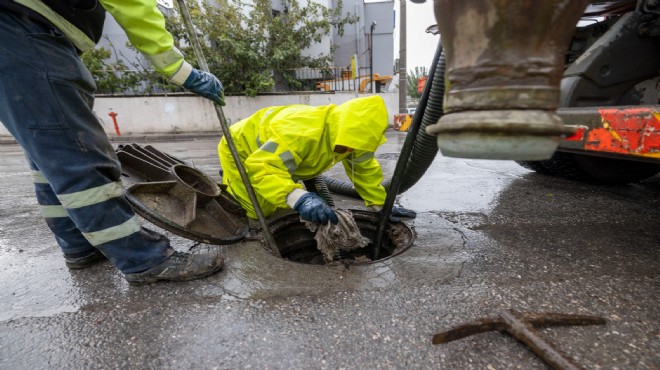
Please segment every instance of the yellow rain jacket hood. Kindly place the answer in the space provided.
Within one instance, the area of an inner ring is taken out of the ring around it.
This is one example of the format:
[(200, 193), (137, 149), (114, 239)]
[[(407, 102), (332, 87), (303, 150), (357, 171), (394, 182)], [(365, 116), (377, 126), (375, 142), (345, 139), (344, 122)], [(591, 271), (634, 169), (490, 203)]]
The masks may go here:
[(372, 97), (353, 99), (335, 108), (331, 114), (337, 117), (339, 124), (336, 136), (334, 140), (334, 145), (341, 145), (358, 150), (370, 152), (375, 152), (378, 147), (386, 141), (384, 133), (387, 128), (388, 114), (383, 100), (378, 96), (372, 96)]
[[(381, 184), (383, 177), (381, 168), (374, 156), (376, 149), (386, 141), (384, 134), (388, 124), (388, 112), (380, 95), (350, 100), (340, 105), (313, 106), (299, 105), (267, 107), (230, 127), (231, 134), (265, 216), (272, 214), (278, 208), (288, 208), (286, 197), (295, 189), (303, 189), (300, 181), (317, 177), (337, 163), (342, 162), (344, 169), (367, 206), (383, 204), (386, 196), (385, 190)], [(223, 181), (228, 187), (228, 191), (237, 198), (250, 217), (257, 218), (224, 137), (217, 147), (223, 171)], [(354, 149), (351, 153), (338, 154), (333, 151), (336, 144)]]

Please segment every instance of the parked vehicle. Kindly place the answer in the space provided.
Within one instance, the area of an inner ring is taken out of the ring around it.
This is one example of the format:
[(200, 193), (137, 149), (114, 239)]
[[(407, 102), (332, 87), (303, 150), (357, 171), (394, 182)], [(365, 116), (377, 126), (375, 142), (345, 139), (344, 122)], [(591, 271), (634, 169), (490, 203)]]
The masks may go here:
[(516, 161), (522, 166), (540, 173), (595, 183), (616, 184), (638, 182), (660, 173), (660, 2), (653, 0), (624, 0), (592, 3), (588, 5), (582, 19), (573, 36), (571, 45), (566, 55), (566, 67), (561, 85), (560, 106), (558, 113), (566, 125), (576, 128), (575, 135), (563, 137), (555, 154), (549, 160), (533, 161)]

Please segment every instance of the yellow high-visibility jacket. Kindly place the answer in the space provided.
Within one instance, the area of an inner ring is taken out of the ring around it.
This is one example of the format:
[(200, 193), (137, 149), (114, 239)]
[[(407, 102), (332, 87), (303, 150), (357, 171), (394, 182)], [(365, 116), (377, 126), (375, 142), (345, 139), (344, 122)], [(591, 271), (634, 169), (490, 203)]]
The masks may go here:
[[(99, 0), (104, 9), (112, 15), (128, 36), (129, 40), (150, 62), (156, 71), (173, 81), (181, 86), (193, 68), (184, 59), (183, 54), (175, 48), (172, 35), (166, 30), (164, 17), (158, 8), (156, 0)], [(14, 0), (18, 3), (40, 14), (54, 25), (82, 52), (95, 48), (95, 41), (64, 18), (40, 0)]]
[[(382, 169), (373, 155), (377, 148), (386, 141), (384, 134), (388, 124), (388, 114), (383, 100), (379, 95), (351, 100), (340, 105), (313, 106), (297, 105), (267, 107), (230, 127), (230, 133), (260, 204), (263, 214), (267, 217), (277, 209), (291, 207), (286, 197), (297, 189), (303, 189), (300, 181), (317, 177), (337, 163), (341, 161), (348, 176), (367, 206), (382, 206), (387, 194), (381, 183), (383, 178)], [(223, 171), (223, 183), (228, 185), (228, 190), (247, 212), (249, 217), (257, 218), (224, 136), (217, 147)], [(355, 149), (350, 153), (338, 154), (333, 151), (336, 144)]]

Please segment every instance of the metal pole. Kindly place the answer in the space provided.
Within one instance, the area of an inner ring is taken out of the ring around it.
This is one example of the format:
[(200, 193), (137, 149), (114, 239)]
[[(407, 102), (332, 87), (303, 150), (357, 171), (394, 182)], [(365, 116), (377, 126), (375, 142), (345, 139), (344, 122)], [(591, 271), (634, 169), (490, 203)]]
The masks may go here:
[(370, 88), (372, 93), (375, 93), (375, 91), (373, 79), (373, 32), (376, 26), (376, 22), (372, 21), (370, 28), (370, 38), (369, 45), (370, 59), (369, 63), (370, 73)]
[(400, 10), (399, 19), (400, 25), (399, 36), (400, 40), (399, 61), (399, 114), (407, 113), (407, 79), (406, 52), (407, 54), (406, 39), (407, 35), (406, 28), (407, 28), (406, 21), (406, 0), (400, 0)]
[[(214, 103), (215, 110), (231, 153), (240, 175), (256, 213), (263, 230), (268, 245), (276, 256), (281, 256), (274, 239), (266, 223), (264, 216), (246, 172), (239, 156), (233, 140), (231, 136), (225, 116), (221, 106)], [(209, 72), (209, 68), (202, 50), (200, 41), (198, 40), (190, 14), (184, 0), (177, 0), (182, 13), (183, 19), (191, 40), (191, 44), (193, 48), (199, 64), (203, 71)]]
[(437, 65), (436, 61), (439, 59), (442, 52), (442, 44), (438, 43), (432, 66), (418, 106), (413, 117), (412, 122), (403, 145), (388, 188), (386, 199), (380, 214), (380, 218), (374, 240), (372, 250), (372, 260), (378, 260), (387, 222), (391, 213), (395, 198), (399, 191), (405, 169), (414, 146), (414, 143), (421, 127), (422, 120), (427, 104)]
[[(358, 60), (358, 56), (360, 56), (360, 22), (355, 22), (356, 42), (356, 48), (354, 57), (355, 59), (355, 77), (353, 80), (353, 85), (355, 92), (355, 96), (357, 99), (359, 92), (359, 79), (360, 79), (358, 66), (361, 64)], [(360, 17), (360, 11), (359, 6), (357, 1), (354, 6), (356, 16)]]

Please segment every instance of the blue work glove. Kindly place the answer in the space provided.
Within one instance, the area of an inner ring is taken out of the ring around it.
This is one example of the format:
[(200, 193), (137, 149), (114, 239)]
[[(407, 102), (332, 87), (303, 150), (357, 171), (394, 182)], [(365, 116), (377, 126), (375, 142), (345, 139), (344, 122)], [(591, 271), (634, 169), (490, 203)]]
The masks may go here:
[(332, 224), (337, 224), (338, 220), (337, 216), (331, 207), (328, 206), (319, 196), (312, 192), (308, 192), (300, 197), (293, 208), (299, 213), (301, 218), (304, 220), (320, 224), (327, 224), (329, 220)]
[(405, 208), (401, 207), (393, 206), (389, 219), (391, 222), (396, 223), (400, 222), (400, 217), (415, 218), (416, 216), (416, 212), (412, 210)]
[(223, 85), (213, 74), (195, 69), (193, 68), (190, 74), (185, 81), (182, 86), (186, 89), (198, 95), (211, 100), (220, 105), (225, 106)]

